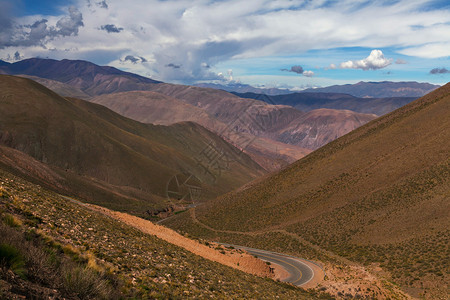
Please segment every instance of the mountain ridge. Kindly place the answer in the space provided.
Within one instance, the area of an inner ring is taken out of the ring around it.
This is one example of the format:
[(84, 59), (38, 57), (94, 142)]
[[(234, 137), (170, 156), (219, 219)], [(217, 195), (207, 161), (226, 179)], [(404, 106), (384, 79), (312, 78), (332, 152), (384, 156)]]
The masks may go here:
[(409, 81), (391, 82), (393, 81), (367, 82), (361, 81), (355, 84), (335, 85), (326, 87), (306, 89), (300, 92), (309, 92), (344, 93), (363, 98), (378, 98), (401, 97), (414, 97), (416, 98), (421, 97), (439, 87), (441, 86), (423, 82)]
[[(231, 243), (237, 241), (292, 253), (306, 255), (307, 250), (292, 245), (301, 241), (362, 264), (401, 286), (403, 290), (415, 297), (425, 294), (440, 298), (445, 294), (450, 266), (446, 261), (450, 233), (448, 192), (450, 188), (450, 163), (448, 153), (450, 146), (450, 82), (444, 86), (409, 104), (370, 122), (319, 149), (280, 171), (248, 184), (244, 188), (221, 196), (207, 205), (195, 209), (195, 220), (185, 216), (168, 221), (171, 226), (202, 236), (220, 235), (221, 241)], [(259, 234), (260, 240), (256, 242), (249, 237), (253, 234)], [(207, 227), (200, 229), (196, 220)]]
[(137, 90), (147, 90), (149, 85), (161, 83), (155, 80), (132, 73), (123, 71), (109, 66), (99, 66), (90, 62), (79, 60), (72, 60), (64, 59), (59, 61), (50, 59), (31, 58), (10, 64), (0, 66), (0, 73), (12, 75), (28, 75), (46, 78), (47, 79), (56, 80), (80, 89), (91, 96), (101, 94), (120, 91)]
[(302, 111), (309, 111), (322, 108), (351, 110), (359, 113), (374, 114), (381, 116), (409, 103), (418, 98), (412, 97), (399, 97), (377, 98), (359, 98), (349, 94), (339, 93), (301, 92), (291, 93), (291, 94), (271, 96), (267, 95), (251, 93), (243, 93), (245, 94), (233, 93), (236, 95), (243, 98), (257, 99), (268, 103), (284, 105), (289, 105)]
[[(203, 191), (205, 197), (224, 192), (264, 173), (263, 169), (247, 156), (211, 132), (197, 124), (190, 122), (179, 123), (169, 126), (143, 124), (126, 118), (100, 105), (73, 98), (63, 98), (32, 80), (6, 75), (0, 75), (0, 111), (2, 115), (0, 122), (0, 144), (20, 151), (49, 166), (57, 175), (53, 177), (53, 182), (64, 181), (58, 185), (68, 186), (66, 190), (88, 200), (120, 210), (124, 209), (145, 215), (147, 209), (167, 206), (166, 185), (172, 176), (189, 170), (205, 182)], [(211, 179), (203, 173), (195, 158), (209, 143), (213, 143), (233, 159), (233, 169), (224, 170), (216, 183), (211, 183)], [(38, 180), (35, 171), (31, 176)], [(113, 199), (110, 204), (107, 200), (108, 196)], [(15, 156), (25, 160), (27, 156)]]

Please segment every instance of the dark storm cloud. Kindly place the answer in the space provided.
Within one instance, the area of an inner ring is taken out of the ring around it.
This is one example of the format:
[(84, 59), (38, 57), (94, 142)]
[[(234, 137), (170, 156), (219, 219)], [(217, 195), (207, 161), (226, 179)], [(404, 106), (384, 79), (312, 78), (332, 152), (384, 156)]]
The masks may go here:
[(431, 72), (428, 73), (433, 74), (445, 74), (450, 73), (450, 70), (449, 70), (444, 67), (445, 68), (435, 68), (429, 71)]
[(144, 63), (149, 61), (145, 58), (141, 56), (126, 55), (123, 59), (120, 60), (123, 62), (130, 62), (134, 64), (140, 63)]
[[(109, 6), (108, 5), (106, 1), (107, 0), (105, 0), (98, 2), (94, 2), (96, 6), (100, 7), (101, 8), (108, 9)], [(93, 3), (92, 5), (91, 0), (86, 0), (87, 4), (88, 7), (92, 7)]]
[(304, 70), (302, 66), (296, 65), (293, 66), (289, 69), (281, 69), (281, 71), (293, 72), (299, 74), (303, 74)]
[(135, 64), (139, 61), (139, 59), (131, 55), (127, 55), (124, 59), (124, 61), (129, 61)]
[(11, 34), (12, 34), (13, 30), (13, 22), (11, 16), (11, 3), (0, 1), (0, 48), (3, 48), (3, 45), (9, 42)]
[(70, 7), (69, 10), (69, 16), (66, 16), (62, 18), (57, 22), (55, 35), (67, 36), (74, 35), (78, 35), (78, 33), (79, 27), (84, 26), (82, 14), (78, 9), (74, 7)]
[(108, 9), (108, 3), (107, 5), (106, 0), (104, 0), (100, 2), (95, 3), (100, 7), (106, 9)]
[(117, 27), (116, 25), (112, 24), (105, 24), (107, 25), (102, 25), (100, 29), (108, 32), (109, 33), (118, 33), (124, 29), (121, 27)]
[(181, 65), (173, 64), (174, 63), (170, 63), (164, 66), (172, 68), (177, 69), (181, 68)]
[(74, 36), (78, 35), (79, 27), (84, 26), (81, 12), (74, 7), (69, 7), (69, 15), (65, 16), (58, 20), (55, 26), (47, 26), (48, 19), (43, 19), (36, 21), (32, 24), (28, 25), (14, 25), (11, 20), (5, 19), (3, 13), (0, 13), (0, 24), (4, 24), (7, 26), (1, 28), (0, 37), (0, 48), (16, 46), (30, 46), (39, 45), (44, 46), (45, 42), (53, 39), (57, 37), (61, 37), (74, 35)]

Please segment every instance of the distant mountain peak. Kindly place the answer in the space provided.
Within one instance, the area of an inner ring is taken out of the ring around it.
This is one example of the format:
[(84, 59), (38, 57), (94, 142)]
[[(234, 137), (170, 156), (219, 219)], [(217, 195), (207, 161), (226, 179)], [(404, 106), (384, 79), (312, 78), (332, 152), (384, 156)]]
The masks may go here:
[(435, 85), (423, 82), (421, 83), (413, 81), (403, 82), (382, 81), (378, 82), (367, 82), (361, 81), (355, 84), (335, 85), (327, 87), (303, 90), (302, 93), (307, 92), (339, 93), (343, 93), (363, 98), (376, 98), (399, 97), (421, 97), (439, 87), (439, 85)]
[(29, 75), (58, 81), (75, 87), (92, 96), (107, 93), (134, 90), (147, 90), (149, 84), (157, 84), (161, 82), (129, 72), (122, 71), (116, 68), (109, 66), (100, 66), (90, 62), (82, 60), (72, 60), (66, 59), (60, 60), (36, 58), (30, 58), (10, 64), (6, 63), (4, 64), (0, 63), (0, 73), (12, 75)]

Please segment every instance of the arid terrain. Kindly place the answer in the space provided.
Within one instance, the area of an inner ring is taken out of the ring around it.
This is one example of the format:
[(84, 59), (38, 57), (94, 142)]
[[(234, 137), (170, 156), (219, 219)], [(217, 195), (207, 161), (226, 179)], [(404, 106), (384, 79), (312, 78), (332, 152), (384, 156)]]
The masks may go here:
[(448, 0), (343, 1), (193, 0), (74, 0), (66, 1), (0, 0), (0, 300), (194, 299), (367, 300), (450, 300), (450, 4)]
[[(202, 240), (196, 241), (182, 236), (170, 230), (141, 219), (95, 206), (75, 203), (52, 192), (0, 170), (0, 205), (1, 220), (0, 254), (7, 259), (0, 269), (0, 294), (8, 299), (24, 297), (29, 298), (105, 298), (109, 299), (132, 298), (203, 297), (226, 298), (272, 298), (280, 296), (298, 299), (330, 299), (329, 295), (301, 289), (263, 277), (274, 276), (267, 264), (243, 252), (212, 244)], [(251, 275), (258, 274), (262, 277)]]
[[(417, 100), (402, 97), (393, 107), (396, 98), (373, 99), (365, 109), (392, 109), (400, 103), (410, 103), (379, 118), (374, 114), (320, 107), (305, 112), (288, 105), (241, 98), (227, 92), (212, 89), (147, 81), (131, 74), (82, 63), (92, 77), (80, 69), (74, 78), (58, 81), (64, 72), (42, 77), (42, 68), (34, 69), (36, 60), (25, 64), (28, 78), (0, 74), (0, 172), (1, 256), (1, 291), (3, 297), (60, 298), (157, 298), (178, 297), (320, 299), (338, 298), (407, 299), (414, 297), (437, 299), (445, 297), (448, 286), (448, 167), (449, 85), (444, 86)], [(291, 255), (314, 275), (299, 287), (282, 281), (296, 283), (304, 275), (298, 266), (282, 267), (291, 264), (286, 255)], [(332, 93), (328, 99), (347, 99), (342, 103), (356, 103), (347, 96), (341, 98)], [(60, 61), (66, 69), (75, 64), (71, 61)], [(124, 83), (111, 88), (106, 82)]]
[(195, 214), (184, 214), (167, 221), (167, 225), (200, 237), (287, 253), (323, 262), (330, 267), (330, 274), (336, 274), (335, 262), (341, 262), (348, 268), (353, 269), (351, 279), (371, 278), (395, 283), (405, 292), (415, 297), (442, 298), (447, 294), (449, 267), (448, 263), (449, 227), (448, 208), (449, 172), (449, 135), (450, 85), (447, 85), (330, 143), (281, 171), (265, 178), (257, 180), (236, 191), (229, 193), (195, 209)]

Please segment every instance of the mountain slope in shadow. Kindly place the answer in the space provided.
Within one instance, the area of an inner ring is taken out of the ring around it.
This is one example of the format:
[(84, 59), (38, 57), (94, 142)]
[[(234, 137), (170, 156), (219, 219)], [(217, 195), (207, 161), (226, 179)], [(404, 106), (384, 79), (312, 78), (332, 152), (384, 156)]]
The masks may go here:
[[(167, 206), (167, 185), (172, 177), (183, 172), (189, 172), (196, 176), (200, 183), (205, 198), (210, 198), (238, 187), (252, 179), (264, 174), (263, 169), (246, 155), (217, 136), (199, 125), (190, 122), (178, 123), (171, 126), (160, 126), (140, 123), (126, 118), (102, 106), (73, 98), (63, 98), (39, 84), (30, 80), (19, 77), (0, 75), (0, 145), (2, 145), (2, 163), (19, 172), (59, 191), (79, 196), (89, 201), (119, 210), (131, 211), (140, 214), (149, 209)], [(214, 170), (215, 178), (205, 170), (206, 158), (201, 156), (202, 152), (215, 150), (228, 160), (228, 166)], [(20, 163), (15, 163), (8, 154), (14, 155)]]

